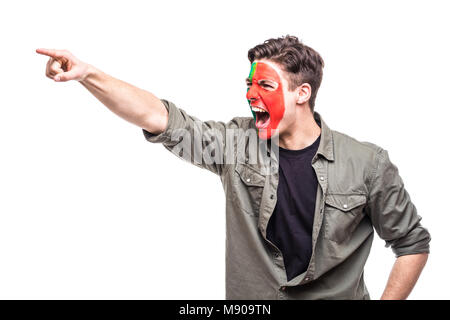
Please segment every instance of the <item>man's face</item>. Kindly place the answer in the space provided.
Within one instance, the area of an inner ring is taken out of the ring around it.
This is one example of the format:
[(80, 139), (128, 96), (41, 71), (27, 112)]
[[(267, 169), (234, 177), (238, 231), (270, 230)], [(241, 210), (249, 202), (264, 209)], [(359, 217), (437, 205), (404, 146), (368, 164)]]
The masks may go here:
[(283, 72), (276, 64), (266, 60), (255, 60), (252, 64), (249, 76), (246, 80), (248, 88), (246, 96), (255, 119), (255, 125), (258, 129), (258, 134), (261, 139), (269, 139), (279, 130), (280, 123), (286, 115), (286, 108), (291, 104), (292, 96), (287, 94), (287, 79), (284, 77)]

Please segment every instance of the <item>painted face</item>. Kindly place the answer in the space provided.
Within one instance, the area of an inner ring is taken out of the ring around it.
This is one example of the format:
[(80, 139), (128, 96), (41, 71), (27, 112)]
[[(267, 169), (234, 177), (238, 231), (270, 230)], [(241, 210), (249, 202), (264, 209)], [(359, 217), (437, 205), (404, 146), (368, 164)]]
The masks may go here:
[(285, 107), (282, 84), (281, 78), (276, 70), (268, 64), (263, 62), (254, 62), (251, 67), (251, 70), (247, 82), (248, 87), (246, 96), (255, 120), (255, 125), (258, 129), (258, 134), (261, 139), (270, 139), (273, 133), (272, 131), (277, 129), (280, 122), (284, 115)]

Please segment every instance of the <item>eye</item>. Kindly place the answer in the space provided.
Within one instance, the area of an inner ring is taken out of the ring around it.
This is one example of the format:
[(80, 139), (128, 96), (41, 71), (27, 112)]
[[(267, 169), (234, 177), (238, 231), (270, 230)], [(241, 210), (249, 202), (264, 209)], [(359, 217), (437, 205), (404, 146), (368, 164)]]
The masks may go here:
[(278, 85), (277, 83), (269, 80), (261, 80), (257, 83), (263, 88), (270, 91), (273, 91), (277, 89)]
[(276, 89), (271, 85), (266, 83), (262, 83), (264, 84), (261, 84), (261, 86), (269, 89)]

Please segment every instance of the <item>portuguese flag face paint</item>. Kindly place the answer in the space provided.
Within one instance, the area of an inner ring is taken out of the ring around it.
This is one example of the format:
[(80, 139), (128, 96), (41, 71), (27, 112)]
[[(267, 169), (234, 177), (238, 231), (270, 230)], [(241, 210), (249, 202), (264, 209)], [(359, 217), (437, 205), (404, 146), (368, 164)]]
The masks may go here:
[(248, 79), (249, 85), (246, 96), (252, 111), (253, 116), (255, 120), (255, 124), (258, 129), (258, 136), (262, 139), (269, 139), (272, 135), (272, 130), (276, 130), (284, 114), (285, 108), (283, 91), (281, 79), (278, 72), (268, 64), (263, 62), (254, 62), (251, 67), (250, 73)]

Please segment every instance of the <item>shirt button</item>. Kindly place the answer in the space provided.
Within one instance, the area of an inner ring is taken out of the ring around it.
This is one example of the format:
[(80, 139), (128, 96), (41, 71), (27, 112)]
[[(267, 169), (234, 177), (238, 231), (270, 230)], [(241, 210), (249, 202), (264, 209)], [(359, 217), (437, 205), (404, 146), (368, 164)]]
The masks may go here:
[(347, 208), (347, 204), (345, 204), (342, 206), (346, 209)]
[(283, 285), (280, 289), (281, 291), (285, 291), (286, 289), (285, 285), (284, 287)]
[(249, 178), (245, 180), (248, 182), (250, 182), (250, 178)]
[(272, 193), (270, 196), (270, 199), (274, 200), (272, 199), (274, 199), (274, 195)]
[(307, 277), (303, 280), (308, 281), (311, 279), (308, 277)]
[(323, 181), (324, 179), (323, 175), (322, 177), (321, 175), (320, 180)]

